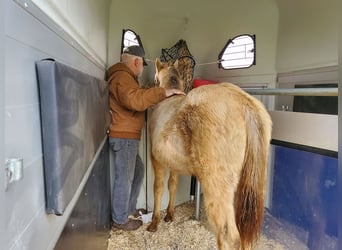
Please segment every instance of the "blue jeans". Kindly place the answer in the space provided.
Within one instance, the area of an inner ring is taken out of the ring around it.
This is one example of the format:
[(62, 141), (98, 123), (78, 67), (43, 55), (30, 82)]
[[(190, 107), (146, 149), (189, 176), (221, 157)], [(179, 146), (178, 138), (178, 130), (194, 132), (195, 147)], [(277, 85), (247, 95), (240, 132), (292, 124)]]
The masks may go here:
[(118, 224), (123, 224), (128, 222), (128, 216), (134, 213), (137, 201), (144, 175), (144, 165), (138, 153), (139, 149), (139, 140), (133, 139), (109, 138), (110, 149), (114, 152), (114, 161), (111, 165), (111, 171), (114, 171), (113, 178), (112, 207), (111, 212), (113, 221)]

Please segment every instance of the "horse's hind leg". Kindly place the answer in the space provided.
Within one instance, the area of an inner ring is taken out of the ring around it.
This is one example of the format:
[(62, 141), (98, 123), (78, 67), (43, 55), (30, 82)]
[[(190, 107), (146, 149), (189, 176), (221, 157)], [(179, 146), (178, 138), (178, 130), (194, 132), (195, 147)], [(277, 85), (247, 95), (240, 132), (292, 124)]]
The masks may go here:
[(232, 183), (228, 183), (221, 177), (216, 176), (216, 179), (206, 176), (202, 179), (202, 183), (201, 183), (204, 194), (204, 199), (206, 210), (206, 214), (209, 222), (213, 228), (215, 232), (217, 240), (218, 249), (223, 250), (240, 250), (240, 236), (236, 224), (235, 220), (234, 203), (234, 194), (235, 190)]
[(164, 180), (166, 172), (166, 169), (157, 163), (152, 156), (151, 159), (154, 171), (155, 178), (154, 181), (154, 208), (153, 212), (152, 221), (150, 225), (147, 228), (148, 231), (153, 232), (157, 231), (157, 227), (160, 220), (160, 206), (161, 198), (163, 193), (164, 185)]
[(173, 221), (174, 217), (174, 206), (175, 194), (177, 189), (178, 181), (178, 175), (172, 171), (170, 171), (170, 174), (168, 182), (169, 198), (169, 203), (167, 209), (167, 213), (164, 219), (165, 222)]

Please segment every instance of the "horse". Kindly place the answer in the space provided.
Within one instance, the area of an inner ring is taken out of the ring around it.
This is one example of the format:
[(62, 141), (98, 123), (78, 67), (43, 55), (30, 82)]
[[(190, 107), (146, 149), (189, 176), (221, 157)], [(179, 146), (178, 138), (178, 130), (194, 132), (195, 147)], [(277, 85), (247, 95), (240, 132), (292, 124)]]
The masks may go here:
[[(219, 83), (195, 88), (185, 95), (178, 95), (167, 98), (153, 107), (151, 112), (148, 126), (150, 138), (151, 158), (154, 174), (154, 204), (152, 220), (146, 229), (151, 232), (157, 231), (157, 227), (160, 220), (160, 203), (163, 192), (165, 175), (169, 169), (170, 174), (168, 182), (169, 202), (164, 221), (169, 222), (174, 220), (174, 200), (178, 182), (178, 175), (183, 174), (195, 176), (200, 183), (203, 192), (205, 209), (208, 221), (216, 236), (218, 250), (237, 249), (243, 250), (251, 249), (260, 235), (264, 211), (264, 198), (266, 181), (268, 153), (271, 136), (272, 122), (267, 111), (261, 102), (232, 83)], [(166, 88), (175, 88), (184, 89), (184, 84), (179, 74), (177, 61), (170, 65), (163, 63), (157, 58), (155, 62), (155, 78), (157, 85)]]

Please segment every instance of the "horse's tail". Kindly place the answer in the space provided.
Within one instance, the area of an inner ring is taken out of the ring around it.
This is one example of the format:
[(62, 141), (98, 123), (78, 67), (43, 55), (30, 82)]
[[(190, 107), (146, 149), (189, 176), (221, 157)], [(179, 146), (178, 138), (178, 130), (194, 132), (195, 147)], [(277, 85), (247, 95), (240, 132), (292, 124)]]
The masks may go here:
[[(266, 183), (267, 167), (267, 162), (269, 146), (271, 135), (271, 131), (272, 123), (268, 113), (264, 108), (262, 104), (257, 102), (256, 108), (254, 105), (245, 107), (244, 113), (246, 121), (246, 131), (247, 135), (246, 144), (246, 152), (242, 170), (235, 197), (235, 214), (237, 226), (240, 234), (242, 249), (249, 249), (259, 237), (263, 221), (264, 209), (264, 196)], [(255, 107), (252, 109), (249, 107)]]

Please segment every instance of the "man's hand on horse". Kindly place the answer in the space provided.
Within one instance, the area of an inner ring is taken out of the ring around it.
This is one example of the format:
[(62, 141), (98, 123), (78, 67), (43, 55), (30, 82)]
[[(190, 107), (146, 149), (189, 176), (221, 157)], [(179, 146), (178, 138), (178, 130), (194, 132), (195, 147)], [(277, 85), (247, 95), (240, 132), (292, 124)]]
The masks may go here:
[(186, 95), (184, 92), (178, 89), (165, 89), (166, 98), (167, 97), (169, 97), (173, 95)]

